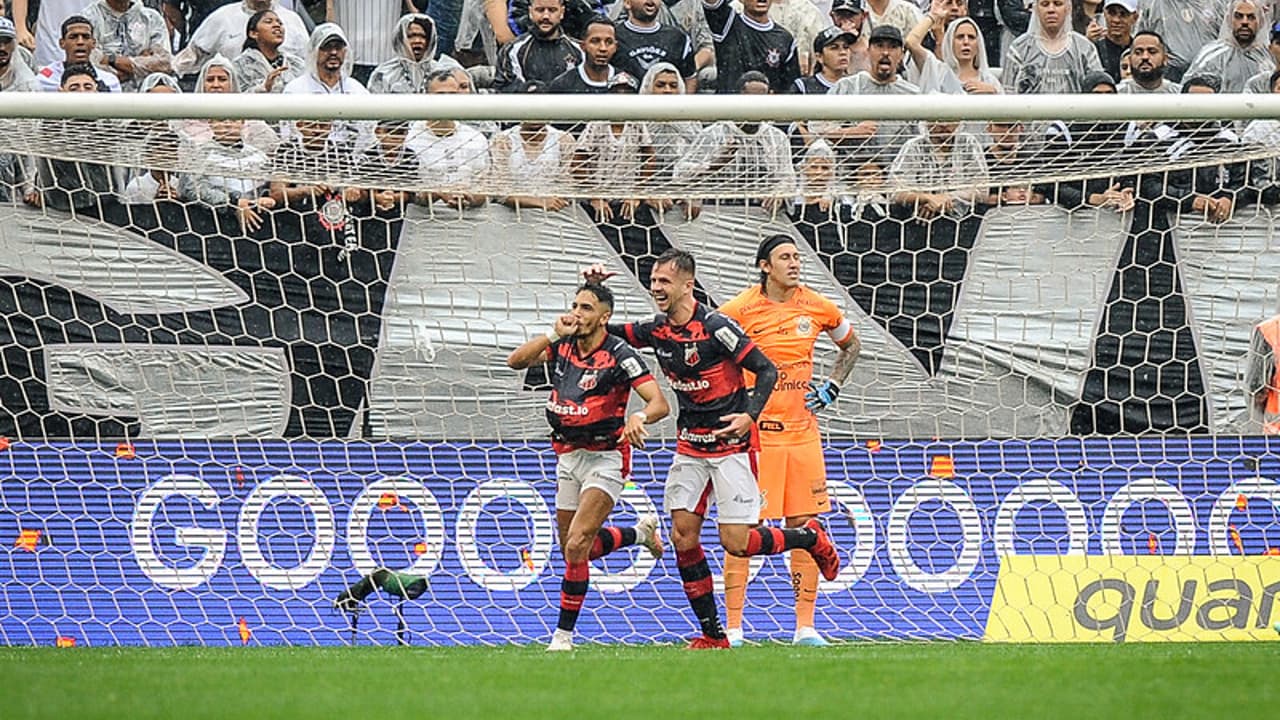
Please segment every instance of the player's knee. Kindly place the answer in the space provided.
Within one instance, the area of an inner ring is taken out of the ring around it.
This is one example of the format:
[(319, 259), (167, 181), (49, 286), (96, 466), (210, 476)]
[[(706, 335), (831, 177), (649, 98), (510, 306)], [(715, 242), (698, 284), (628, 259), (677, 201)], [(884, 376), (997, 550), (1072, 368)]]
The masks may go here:
[(673, 545), (677, 551), (692, 550), (700, 544), (700, 533), (683, 530), (676, 524), (672, 529), (670, 538)]
[(579, 561), (586, 560), (588, 557), (594, 536), (586, 533), (577, 533), (569, 532), (563, 545), (563, 553), (567, 561), (575, 562)]
[(720, 539), (722, 546), (727, 553), (733, 556), (740, 557), (749, 557), (746, 538), (729, 537)]

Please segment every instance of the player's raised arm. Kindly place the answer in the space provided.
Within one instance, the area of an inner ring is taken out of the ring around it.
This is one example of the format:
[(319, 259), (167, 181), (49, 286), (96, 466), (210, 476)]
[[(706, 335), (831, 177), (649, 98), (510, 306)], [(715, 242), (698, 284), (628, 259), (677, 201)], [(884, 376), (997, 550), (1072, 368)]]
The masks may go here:
[(628, 418), (623, 431), (623, 440), (634, 447), (644, 448), (644, 441), (649, 435), (643, 426), (658, 422), (667, 416), (670, 412), (669, 404), (661, 392), (657, 382), (651, 379), (635, 386), (635, 391), (646, 403), (645, 407), (631, 414)]
[(558, 317), (552, 329), (527, 341), (511, 353), (507, 360), (508, 367), (518, 370), (526, 369), (534, 365), (544, 364), (550, 360), (549, 348), (562, 337), (567, 337), (573, 335), (577, 328), (577, 324), (572, 315), (565, 314)]

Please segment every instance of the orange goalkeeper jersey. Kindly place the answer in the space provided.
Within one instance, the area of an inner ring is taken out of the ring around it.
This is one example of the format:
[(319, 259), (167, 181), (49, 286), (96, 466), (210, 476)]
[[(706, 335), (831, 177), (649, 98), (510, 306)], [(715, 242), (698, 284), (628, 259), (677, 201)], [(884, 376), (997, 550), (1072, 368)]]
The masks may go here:
[(818, 428), (814, 414), (805, 407), (805, 397), (813, 372), (813, 350), (819, 333), (827, 331), (838, 345), (847, 342), (854, 332), (835, 303), (804, 286), (800, 286), (789, 300), (779, 303), (768, 298), (758, 284), (741, 293), (720, 308), (720, 312), (735, 320), (747, 335), (778, 368), (778, 379), (767, 404), (758, 421), (761, 443), (774, 445), (785, 443), (800, 436), (816, 436)]

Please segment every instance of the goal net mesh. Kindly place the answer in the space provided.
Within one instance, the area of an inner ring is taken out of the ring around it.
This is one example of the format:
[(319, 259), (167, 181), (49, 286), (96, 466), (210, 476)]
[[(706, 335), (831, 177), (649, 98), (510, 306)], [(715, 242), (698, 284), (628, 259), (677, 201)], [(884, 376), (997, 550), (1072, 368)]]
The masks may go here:
[[(618, 320), (651, 315), (647, 276), (657, 255), (675, 246), (698, 258), (697, 298), (716, 306), (759, 279), (751, 260), (763, 236), (790, 234), (804, 255), (803, 282), (840, 304), (862, 339), (863, 352), (837, 403), (822, 412), (835, 539), (847, 569), (819, 593), (819, 630), (840, 638), (1029, 638), (1055, 622), (1029, 610), (1065, 576), (1082, 596), (1106, 573), (1071, 559), (1123, 555), (1139, 563), (1082, 600), (1086, 618), (1056, 639), (1255, 637), (1268, 627), (1278, 577), (1243, 557), (1280, 553), (1271, 439), (1279, 405), (1270, 405), (1280, 256), (1274, 241), (1276, 122), (1206, 122), (609, 122), (501, 123), (207, 120), (0, 120), (0, 376), (0, 537), (5, 543), (0, 641), (7, 643), (489, 643), (545, 641), (554, 625), (562, 565), (554, 533), (554, 456), (545, 440), (545, 373), (507, 370), (506, 354), (564, 313), (588, 263), (610, 265)], [(580, 636), (602, 642), (674, 641), (695, 628), (672, 564), (632, 549), (595, 563)], [(754, 563), (745, 623), (748, 638), (789, 638), (793, 592), (785, 558)], [(611, 523), (658, 511), (675, 428), (659, 423)], [(427, 580), (421, 595), (405, 601), (376, 589), (356, 621), (333, 604), (354, 581), (381, 566)], [(1134, 579), (1154, 557), (1217, 556), (1207, 569), (1195, 559), (1154, 587)], [(1010, 564), (1001, 577), (1002, 557), (1047, 556), (1056, 566)], [(830, 367), (836, 348), (819, 341), (818, 375)], [(703, 538), (717, 568), (720, 551), (710, 522)]]

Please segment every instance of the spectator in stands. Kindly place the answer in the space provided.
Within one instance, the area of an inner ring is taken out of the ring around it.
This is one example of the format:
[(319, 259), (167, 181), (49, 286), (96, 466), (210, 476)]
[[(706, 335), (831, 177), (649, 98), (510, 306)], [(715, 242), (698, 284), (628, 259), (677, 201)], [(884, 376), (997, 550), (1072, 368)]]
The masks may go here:
[(216, 208), (227, 206), (235, 208), (244, 229), (252, 233), (262, 226), (263, 212), (275, 208), (276, 202), (267, 192), (266, 183), (261, 179), (266, 175), (267, 156), (260, 150), (244, 143), (244, 121), (236, 119), (210, 121), (211, 137), (195, 147), (196, 171), (181, 176), (179, 180), (179, 197), (186, 201), (198, 201)]
[(813, 53), (815, 60), (815, 66), (813, 74), (807, 77), (797, 79), (791, 89), (793, 93), (804, 94), (826, 94), (838, 82), (849, 74), (849, 69), (852, 47), (857, 41), (857, 36), (837, 26), (831, 26), (818, 34), (813, 43)]
[[(1280, 203), (1280, 120), (1269, 118), (1252, 120), (1245, 128), (1241, 135), (1242, 142), (1251, 145), (1264, 147), (1270, 150), (1274, 156), (1250, 161), (1249, 178), (1249, 185), (1260, 193), (1259, 202), (1269, 206)], [(1273, 71), (1269, 79), (1272, 93), (1280, 93), (1280, 70)]]
[(281, 93), (287, 84), (301, 76), (307, 70), (304, 58), (289, 55), (283, 48), (286, 30), (278, 15), (272, 9), (255, 13), (248, 19), (246, 27), (246, 36), (241, 52), (233, 61), (239, 92), (266, 93)]
[(869, 56), (868, 33), (869, 28), (866, 22), (866, 17), (861, 0), (833, 0), (830, 12), (831, 20), (835, 26), (853, 35), (855, 39), (850, 49), (849, 75), (870, 69)]
[[(992, 179), (1006, 177), (1015, 173), (1027, 174), (1034, 155), (1027, 146), (1024, 126), (1021, 122), (993, 121), (986, 124), (984, 136), (990, 138), (985, 153), (985, 160)], [(1045, 203), (1044, 193), (1026, 184), (997, 186), (990, 188), (984, 203), (989, 206), (1008, 205), (1036, 205)]]
[(1074, 31), (1084, 36), (1092, 42), (1096, 42), (1104, 36), (1105, 32), (1103, 17), (1103, 0), (1074, 0), (1071, 15), (1071, 26)]
[[(40, 158), (38, 162), (39, 190), (24, 199), (31, 204), (100, 218), (103, 213), (103, 204), (111, 198), (113, 190), (110, 168), (104, 164), (63, 160), (51, 158)], [(96, 69), (86, 63), (67, 63), (60, 76), (60, 93), (91, 93), (104, 91)], [(69, 120), (52, 121), (57, 131), (65, 134), (69, 143), (73, 137), (91, 137), (94, 131), (103, 132), (105, 121)]]
[[(538, 208), (548, 211), (561, 211), (570, 205), (564, 196), (546, 194), (547, 189), (564, 189), (570, 181), (569, 166), (573, 151), (573, 139), (571, 135), (544, 122), (526, 121), (494, 134), (490, 142), (490, 162), (495, 184), (508, 190), (500, 199), (501, 203), (513, 208)], [(535, 84), (526, 89), (530, 93), (539, 93), (543, 90)]]
[(577, 42), (566, 36), (561, 27), (565, 9), (565, 0), (532, 0), (529, 9), (532, 25), (529, 33), (504, 46), (499, 53), (494, 85), (500, 92), (517, 92), (522, 90), (529, 81), (548, 83), (566, 71), (575, 67), (583, 61), (583, 53)]
[(38, 90), (38, 86), (36, 76), (27, 65), (18, 58), (18, 46), (16, 38), (16, 29), (13, 22), (4, 17), (0, 17), (0, 92), (32, 92)]
[(83, 15), (92, 23), (96, 44), (103, 56), (103, 66), (119, 78), (123, 91), (135, 91), (143, 78), (154, 72), (169, 72), (173, 69), (168, 27), (160, 13), (143, 5), (142, 0), (97, 0), (84, 8)]
[(350, 76), (351, 60), (345, 33), (337, 24), (325, 23), (318, 26), (311, 34), (308, 57), (305, 65), (307, 72), (287, 84), (283, 92), (287, 94), (341, 94), (364, 95), (369, 93), (360, 82)]
[[(1244, 93), (1253, 93), (1264, 94), (1272, 92), (1270, 82), (1272, 71), (1263, 70), (1252, 76), (1246, 83)], [(1280, 67), (1280, 21), (1275, 21), (1270, 28), (1268, 50), (1276, 67)]]
[[(37, 90), (35, 74), (17, 57), (16, 27), (6, 18), (0, 16), (0, 92), (33, 92)], [(35, 189), (35, 163), (29, 156), (10, 153), (0, 153), (0, 202), (12, 202), (20, 199), (33, 204), (39, 199)]]
[[(664, 0), (657, 4), (657, 22), (662, 25), (678, 27), (689, 37), (694, 51), (694, 65), (699, 70), (714, 74), (714, 41), (703, 10), (701, 0)], [(617, 22), (630, 18), (630, 11), (627, 6), (628, 0), (615, 0), (608, 8), (606, 14)], [(699, 86), (703, 85), (703, 78), (700, 77)]]
[[(432, 120), (413, 124), (407, 145), (415, 154), (419, 162), (420, 183), (439, 189), (419, 193), (416, 201), (427, 206), (439, 202), (458, 210), (484, 205), (486, 196), (473, 192), (478, 180), (486, 172), (488, 165), (488, 142), (478, 130), (466, 124), (448, 120)], [(426, 86), (428, 94), (457, 94), (460, 89), (451, 70), (442, 69), (428, 77)]]
[[(911, 81), (918, 85), (922, 93), (979, 94), (998, 94), (1004, 92), (998, 77), (987, 65), (984, 39), (976, 23), (971, 18), (963, 17), (951, 21), (943, 34), (939, 48), (942, 60), (925, 47), (920, 39), (930, 37), (929, 30), (944, 19), (941, 12), (926, 15), (904, 40), (912, 58)], [(942, 10), (941, 4), (935, 4), (934, 11)]]
[[(733, 187), (765, 198), (761, 203), (769, 210), (781, 209), (787, 198), (794, 196), (797, 186), (787, 135), (780, 129), (768, 123), (749, 123), (722, 121), (710, 125), (701, 132), (685, 158), (677, 163), (674, 173), (675, 182), (705, 183), (714, 187)], [(749, 71), (742, 75), (733, 91), (743, 94), (769, 94), (771, 89), (770, 79), (759, 71)]]
[(1163, 40), (1160, 35), (1152, 31), (1141, 31), (1133, 39), (1129, 53), (1129, 61), (1131, 69), (1131, 77), (1120, 82), (1117, 87), (1117, 91), (1122, 94), (1142, 94), (1146, 93), (1177, 94), (1181, 93), (1181, 85), (1165, 78), (1168, 60), (1168, 56)]
[(1204, 46), (1192, 62), (1187, 74), (1200, 76), (1209, 75), (1219, 78), (1222, 92), (1231, 93), (1243, 92), (1249, 79), (1257, 73), (1275, 69), (1275, 63), (1258, 29), (1271, 26), (1269, 8), (1254, 0), (1235, 0), (1229, 4), (1227, 13), (1222, 20), (1220, 38)]
[(1106, 0), (1104, 12), (1106, 20), (1104, 35), (1094, 41), (1103, 70), (1114, 78), (1121, 78), (1120, 57), (1131, 46), (1134, 26), (1138, 18), (1138, 7), (1137, 0)]
[(1132, 48), (1126, 50), (1120, 55), (1119, 66), (1120, 73), (1119, 78), (1120, 81), (1131, 79), (1130, 53)]
[(246, 38), (245, 29), (248, 19), (256, 13), (265, 10), (272, 10), (283, 24), (285, 32), (281, 49), (286, 55), (304, 57), (307, 53), (307, 40), (309, 33), (307, 26), (297, 13), (282, 6), (279, 0), (242, 0), (242, 2), (221, 6), (211, 12), (195, 30), (188, 45), (174, 59), (175, 70), (183, 75), (198, 71), (209, 56), (218, 54), (231, 59), (239, 54)]
[[(459, 89), (458, 94), (476, 94), (475, 85), (470, 71), (460, 67), (442, 68), (443, 69), (450, 69)], [(492, 120), (471, 120), (466, 123), (481, 132), (486, 139), (492, 138), (500, 129), (499, 124)], [(545, 87), (539, 89), (545, 92)]]
[(967, 0), (931, 0), (928, 10), (914, 26), (904, 31), (904, 38), (910, 35), (915, 29), (920, 27), (926, 17), (932, 21), (924, 28), (920, 43), (925, 49), (933, 53), (936, 58), (941, 60), (944, 45), (943, 37), (948, 26), (953, 22), (959, 19), (968, 17), (968, 5)]
[(1144, 0), (1141, 6), (1136, 29), (1157, 32), (1164, 40), (1169, 59), (1166, 75), (1172, 82), (1180, 81), (1193, 60), (1204, 46), (1216, 39), (1216, 31), (1223, 19), (1229, 0)]
[[(34, 52), (34, 60), (38, 68), (54, 64), (63, 56), (60, 46), (59, 39), (65, 34), (59, 32), (67, 18), (80, 13), (87, 4), (86, 0), (41, 0), (37, 3), (27, 0), (13, 0), (11, 16), (15, 24), (17, 43)], [(36, 28), (33, 34), (27, 23), (33, 3), (37, 5), (36, 14)], [(60, 74), (51, 79), (53, 91), (58, 88)]]
[(653, 174), (655, 165), (653, 144), (648, 132), (649, 123), (596, 121), (586, 124), (573, 151), (570, 169), (571, 176), (587, 193), (605, 197), (594, 197), (588, 203), (597, 222), (629, 223), (637, 219), (637, 212), (643, 203), (643, 189)]
[[(879, 122), (868, 120), (849, 125), (812, 121), (808, 126), (814, 133), (827, 139), (841, 157), (842, 162), (851, 162), (854, 168), (869, 164), (886, 167), (896, 155), (901, 142), (915, 133), (911, 124), (899, 121)], [(840, 79), (828, 94), (847, 95), (916, 95), (921, 91), (918, 86), (902, 78), (899, 72), (904, 55), (903, 37), (896, 27), (889, 25), (873, 27), (869, 35), (871, 70)]]
[[(670, 184), (674, 177), (676, 165), (684, 158), (701, 133), (702, 125), (694, 121), (648, 122), (648, 132), (653, 149), (655, 162), (650, 182), (660, 187)], [(649, 68), (641, 82), (639, 93), (643, 95), (665, 95), (686, 94), (686, 87), (677, 68), (669, 63), (660, 62)], [(655, 210), (664, 211), (676, 204), (684, 204), (687, 217), (695, 217), (699, 210), (698, 202), (692, 200), (675, 202), (658, 200), (646, 200)]]
[[(587, 25), (595, 15), (601, 14), (602, 4), (599, 0), (563, 0), (564, 11), (561, 23), (564, 34), (571, 38), (581, 39), (585, 33)], [(508, 0), (509, 16), (507, 23), (513, 25), (517, 34), (521, 34), (531, 32), (536, 23), (531, 0)]]
[(372, 93), (410, 94), (423, 92), (426, 77), (438, 69), (461, 67), (455, 59), (445, 55), (436, 60), (437, 36), (434, 20), (423, 14), (408, 14), (399, 19), (391, 33), (394, 57), (377, 66), (369, 77), (368, 90)]
[[(342, 27), (350, 42), (353, 66), (352, 76), (366, 86), (373, 70), (378, 66), (398, 56), (393, 46), (396, 37), (388, 34), (389, 30), (397, 25), (397, 21), (407, 9), (403, 0), (325, 0), (325, 21)], [(432, 20), (433, 59), (436, 42), (435, 24)]]
[[(172, 200), (178, 197), (177, 177), (160, 166), (173, 163), (175, 158), (179, 157), (180, 137), (177, 131), (182, 125), (177, 120), (169, 123), (155, 123), (146, 128), (146, 138), (143, 157), (146, 167), (132, 171), (121, 198), (127, 204), (149, 204), (161, 200)], [(152, 73), (141, 81), (138, 92), (165, 94), (183, 92), (174, 77), (166, 73)]]
[(1034, 4), (1031, 0), (996, 0), (995, 12), (1003, 29), (1000, 36), (1001, 58), (1001, 67), (1008, 62), (1008, 49), (1017, 38), (1022, 36), (1029, 30), (1032, 13), (1031, 9)]
[(996, 0), (970, 0), (969, 5), (969, 15), (975, 22), (985, 42), (985, 50), (988, 66), (999, 66), (1000, 62), (1001, 37), (1002, 31), (996, 8)]
[(402, 211), (414, 198), (413, 194), (403, 189), (418, 184), (418, 159), (407, 145), (411, 125), (408, 121), (394, 120), (382, 120), (377, 122), (374, 132), (375, 144), (365, 149), (357, 158), (357, 164), (366, 185), (379, 189), (371, 190), (369, 194), (375, 210), (379, 212)]
[(584, 61), (555, 77), (546, 87), (548, 93), (565, 94), (596, 94), (609, 92), (610, 83), (618, 73), (617, 69), (611, 64), (617, 49), (615, 30), (613, 22), (604, 16), (596, 16), (586, 25), (581, 43)]
[(77, 15), (72, 15), (63, 22), (59, 44), (64, 52), (64, 60), (58, 60), (42, 68), (37, 77), (40, 89), (44, 91), (57, 91), (62, 89), (61, 84), (65, 65), (86, 65), (92, 68), (98, 81), (102, 83), (105, 89), (114, 92), (121, 92), (120, 82), (115, 74), (99, 68), (92, 63), (102, 55), (97, 52), (92, 24), (87, 18)]
[(923, 14), (919, 7), (906, 0), (862, 0), (870, 25), (873, 29), (877, 27), (887, 26), (896, 28), (903, 37), (910, 32), (920, 20)]
[[(1195, 167), (1142, 175), (1138, 191), (1141, 198), (1148, 199), (1160, 208), (1203, 216), (1208, 222), (1221, 223), (1230, 219), (1235, 207), (1256, 200), (1256, 190), (1248, 184), (1248, 162), (1233, 162), (1218, 165), (1201, 163)], [(1184, 121), (1169, 125), (1156, 125), (1143, 138), (1164, 153), (1168, 161), (1229, 157), (1239, 152), (1240, 139), (1228, 125), (1218, 121)], [(1183, 94), (1211, 94), (1219, 92), (1219, 80), (1213, 76), (1197, 76), (1188, 74), (1183, 80)]]
[(792, 205), (792, 216), (804, 222), (815, 224), (830, 219), (837, 202), (838, 186), (836, 180), (836, 154), (831, 145), (824, 140), (818, 139), (806, 146), (800, 156), (798, 179), (799, 183), (798, 194)]
[(959, 130), (959, 124), (954, 122), (923, 122), (922, 133), (906, 140), (888, 171), (892, 187), (905, 188), (894, 193), (893, 202), (913, 207), (915, 218), (926, 221), (941, 216), (960, 218), (972, 213), (976, 204), (986, 198), (988, 171), (982, 146), (973, 135)]
[[(223, 94), (236, 92), (238, 85), (234, 67), (230, 61), (218, 54), (210, 58), (196, 79), (195, 93)], [(249, 120), (244, 122), (242, 127), (245, 133), (244, 142), (259, 149), (269, 156), (279, 142), (279, 137), (271, 127), (261, 120)], [(184, 137), (194, 143), (203, 143), (211, 141), (212, 129), (209, 122), (205, 120), (189, 120), (182, 124), (181, 132)]]
[(730, 93), (740, 86), (739, 80), (745, 72), (754, 71), (763, 73), (769, 82), (771, 92), (786, 93), (801, 74), (796, 44), (792, 34), (774, 22), (769, 16), (770, 0), (744, 0), (742, 14), (735, 10), (728, 0), (703, 0), (703, 8), (714, 39), (717, 71), (717, 93)]
[(274, 170), (269, 193), (276, 206), (304, 212), (317, 211), (341, 220), (348, 204), (353, 204), (363, 199), (363, 191), (357, 188), (342, 188), (321, 182), (315, 182), (316, 178), (340, 174), (344, 168), (351, 169), (355, 162), (355, 149), (349, 138), (336, 131), (335, 123), (327, 121), (297, 121), (290, 124), (290, 130), (285, 139), (275, 150), (272, 163)]
[(678, 26), (659, 22), (659, 9), (662, 4), (659, 0), (622, 0), (626, 7), (626, 17), (616, 25), (617, 50), (612, 61), (614, 66), (636, 78), (642, 78), (650, 67), (660, 62), (667, 62), (678, 68), (690, 93), (697, 91), (697, 66), (693, 44), (688, 34)]
[(1030, 30), (1010, 45), (1002, 71), (1001, 83), (1007, 92), (1022, 94), (1076, 93), (1081, 91), (1080, 81), (1090, 73), (1102, 70), (1096, 48), (1087, 38), (1072, 30), (1068, 21), (1071, 6), (1069, 0), (1036, 0)]
[(810, 74), (814, 59), (810, 49), (817, 35), (829, 25), (829, 19), (820, 12), (812, 0), (771, 0), (768, 11), (769, 18), (779, 26), (791, 33), (796, 43), (798, 59), (801, 74)]
[[(1070, 123), (1056, 122), (1049, 126), (1040, 158), (1047, 166), (1069, 168), (1084, 165), (1105, 167), (1124, 155), (1130, 155), (1130, 124), (1106, 121), (1075, 121)], [(1121, 214), (1134, 209), (1136, 179), (1131, 176), (1106, 176), (1084, 180), (1059, 181), (1036, 186), (1047, 199), (1067, 209), (1089, 206), (1110, 209)], [(1086, 76), (1081, 85), (1085, 92), (1096, 94), (1116, 94), (1118, 89), (1113, 79), (1103, 71)]]

